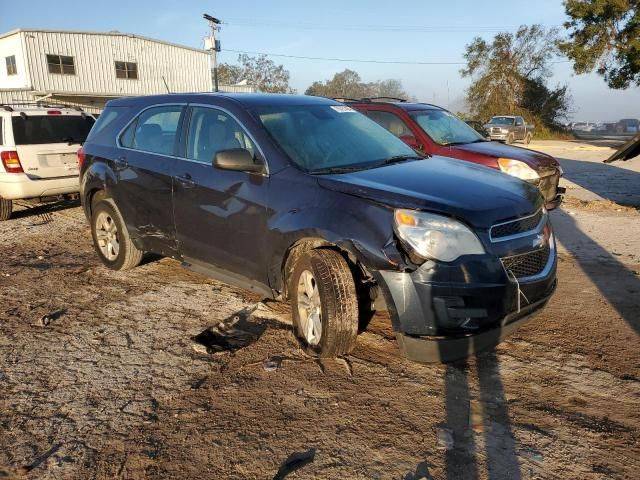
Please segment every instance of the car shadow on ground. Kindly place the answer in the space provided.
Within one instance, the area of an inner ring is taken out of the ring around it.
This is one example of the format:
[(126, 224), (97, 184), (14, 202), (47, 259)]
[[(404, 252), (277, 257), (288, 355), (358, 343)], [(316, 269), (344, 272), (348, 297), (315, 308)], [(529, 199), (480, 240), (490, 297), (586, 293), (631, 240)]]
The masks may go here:
[(14, 201), (14, 210), (9, 220), (24, 219), (31, 219), (35, 225), (40, 225), (50, 223), (53, 219), (51, 213), (65, 210), (75, 208), (80, 206), (80, 200), (69, 200), (65, 199), (52, 202), (40, 203), (34, 203), (23, 201)]
[[(562, 230), (555, 229), (557, 240), (565, 246), (578, 263), (580, 267), (600, 292), (603, 298), (607, 300), (618, 313), (633, 329), (636, 333), (640, 335), (640, 317), (638, 310), (640, 300), (635, 302), (629, 300), (640, 298), (640, 276), (590, 237), (577, 226), (574, 218), (563, 210), (559, 209), (552, 214), (561, 218), (562, 224)], [(580, 245), (581, 249), (585, 249), (589, 251), (588, 259), (581, 255), (578, 250), (572, 249), (572, 245)], [(613, 273), (613, 275), (602, 274), (605, 269)], [(617, 278), (617, 282), (611, 282), (612, 275)], [(640, 183), (640, 173), (637, 178)]]
[(598, 162), (558, 158), (563, 169), (565, 178), (581, 187), (594, 193), (601, 197), (621, 204), (640, 207), (640, 172), (622, 168), (609, 164)]

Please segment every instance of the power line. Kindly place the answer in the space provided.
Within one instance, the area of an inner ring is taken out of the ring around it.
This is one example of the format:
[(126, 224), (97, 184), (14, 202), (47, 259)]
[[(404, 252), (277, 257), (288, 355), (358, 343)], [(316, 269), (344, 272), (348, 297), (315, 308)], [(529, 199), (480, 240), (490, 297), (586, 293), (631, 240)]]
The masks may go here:
[(243, 54), (260, 55), (298, 59), (311, 60), (330, 61), (360, 63), (392, 64), (421, 65), (465, 65), (465, 62), (430, 62), (408, 61), (383, 60), (363, 59), (329, 58), (331, 57), (317, 57), (279, 54), (264, 52), (246, 51), (226, 49), (223, 51)]
[[(328, 61), (359, 63), (390, 64), (407, 65), (466, 65), (466, 62), (461, 61), (457, 62), (413, 61), (389, 60), (357, 59), (322, 57), (303, 56), (295, 55), (279, 54), (266, 52), (248, 51), (226, 49), (223, 51), (235, 53), (254, 55), (264, 55), (268, 56), (307, 60)], [(569, 60), (558, 61), (550, 62), (552, 64), (565, 63), (569, 62)]]
[[(314, 23), (308, 22), (300, 22), (292, 23), (277, 21), (277, 20), (266, 22), (264, 20), (240, 19), (233, 21), (225, 22), (225, 25), (232, 27), (257, 27), (274, 28), (272, 27), (313, 30), (340, 30), (347, 31), (402, 32), (409, 33), (413, 32), (422, 33), (485, 33), (516, 30), (521, 27), (519, 25), (503, 26), (459, 25), (368, 25)], [(561, 25), (546, 25), (547, 28), (559, 27)]]

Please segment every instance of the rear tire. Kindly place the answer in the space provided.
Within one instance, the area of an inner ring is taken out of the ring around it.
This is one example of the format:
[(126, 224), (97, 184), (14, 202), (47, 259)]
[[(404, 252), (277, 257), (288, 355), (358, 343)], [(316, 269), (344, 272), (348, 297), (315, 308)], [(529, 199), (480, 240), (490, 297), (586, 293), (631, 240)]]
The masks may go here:
[(290, 278), (289, 292), (292, 309), (294, 332), (302, 347), (308, 354), (320, 357), (336, 357), (350, 352), (355, 346), (359, 324), (358, 301), (353, 275), (345, 259), (337, 251), (326, 249), (316, 249), (303, 254), (296, 263)]
[(524, 142), (525, 145), (529, 145), (531, 141), (532, 135), (529, 133), (527, 133), (525, 137)]
[(0, 221), (4, 221), (9, 219), (12, 213), (12, 200), (10, 200), (4, 199), (0, 197)]
[(115, 270), (127, 270), (138, 266), (142, 259), (144, 252), (136, 247), (131, 240), (129, 233), (118, 209), (112, 199), (104, 199), (97, 202), (92, 209), (91, 224), (92, 235), (95, 249), (102, 262), (109, 268)]

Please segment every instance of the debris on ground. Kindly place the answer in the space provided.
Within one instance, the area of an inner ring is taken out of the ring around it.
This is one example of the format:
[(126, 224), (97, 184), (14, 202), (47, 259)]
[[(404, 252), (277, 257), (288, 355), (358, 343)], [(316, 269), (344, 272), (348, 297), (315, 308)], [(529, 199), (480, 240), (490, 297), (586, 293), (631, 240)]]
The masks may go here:
[(61, 317), (66, 313), (66, 309), (59, 309), (55, 311), (50, 313), (45, 314), (41, 317), (40, 318), (38, 322), (40, 326), (47, 326), (52, 322), (57, 320)]
[(250, 313), (244, 311), (220, 322), (214, 326), (208, 328), (192, 338), (195, 343), (192, 347), (196, 352), (201, 353), (213, 354), (227, 351), (234, 352), (254, 342), (262, 334), (266, 327), (255, 323), (248, 322), (247, 319)]
[(437, 438), (437, 443), (439, 447), (445, 448), (450, 451), (454, 446), (454, 442), (453, 431), (449, 428), (442, 426), (437, 428), (436, 436)]
[(282, 480), (290, 473), (297, 470), (314, 461), (316, 450), (314, 447), (304, 452), (296, 452), (290, 455), (280, 467), (273, 479), (274, 480)]
[(282, 362), (282, 357), (278, 356), (273, 356), (268, 358), (263, 361), (263, 369), (268, 372), (274, 371), (276, 370), (281, 366)]

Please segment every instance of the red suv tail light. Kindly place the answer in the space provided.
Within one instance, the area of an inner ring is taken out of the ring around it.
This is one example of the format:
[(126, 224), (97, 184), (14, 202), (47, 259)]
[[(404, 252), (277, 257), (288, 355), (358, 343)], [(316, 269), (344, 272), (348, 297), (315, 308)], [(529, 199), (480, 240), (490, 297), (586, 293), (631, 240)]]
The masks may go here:
[(81, 169), (85, 159), (85, 155), (83, 147), (80, 147), (77, 152), (78, 161), (78, 165), (79, 169)]
[(6, 173), (23, 173), (23, 169), (20, 163), (19, 157), (17, 151), (2, 151), (0, 154), (0, 158), (5, 169)]

